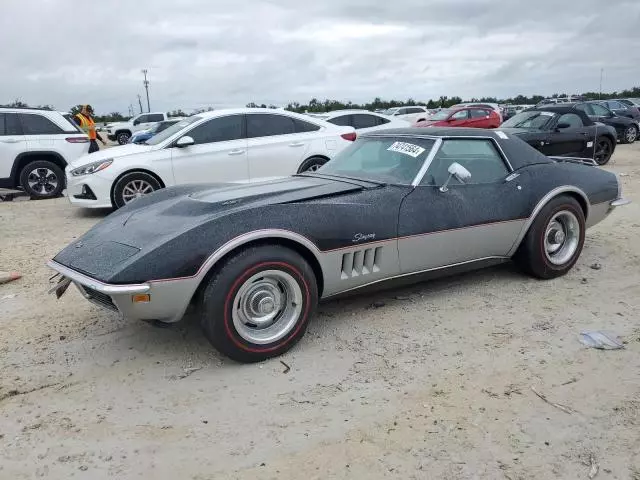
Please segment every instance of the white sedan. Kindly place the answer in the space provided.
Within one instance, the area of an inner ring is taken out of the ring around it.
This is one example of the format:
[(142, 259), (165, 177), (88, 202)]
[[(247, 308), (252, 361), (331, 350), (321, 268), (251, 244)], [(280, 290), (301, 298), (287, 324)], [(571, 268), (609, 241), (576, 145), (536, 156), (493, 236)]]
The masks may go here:
[(337, 110), (325, 113), (317, 114), (312, 114), (312, 116), (322, 119), (335, 125), (346, 126), (351, 126), (359, 133), (367, 133), (367, 132), (393, 128), (403, 128), (410, 127), (411, 123), (400, 118), (388, 116), (366, 110), (354, 110)]
[(145, 144), (129, 144), (103, 150), (81, 157), (66, 167), (67, 194), (71, 204), (92, 208), (119, 208), (140, 197), (161, 188), (180, 184), (222, 182), (243, 182), (288, 175), (317, 169), (357, 138), (353, 127), (338, 126), (313, 117), (281, 110), (240, 108), (208, 112), (189, 117), (149, 139)]

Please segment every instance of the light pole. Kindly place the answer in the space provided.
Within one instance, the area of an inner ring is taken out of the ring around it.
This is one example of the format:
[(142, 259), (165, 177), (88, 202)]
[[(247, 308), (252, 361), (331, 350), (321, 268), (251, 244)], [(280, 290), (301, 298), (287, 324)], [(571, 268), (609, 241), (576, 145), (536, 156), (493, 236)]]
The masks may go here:
[(605, 69), (601, 68), (600, 75), (600, 80), (599, 95), (599, 99), (601, 99), (602, 95), (602, 88), (603, 70)]
[(143, 84), (146, 90), (147, 103), (148, 113), (150, 112), (149, 91), (149, 81), (147, 80), (147, 76), (148, 70), (143, 68), (142, 72), (144, 75), (144, 79)]
[(140, 111), (141, 115), (143, 113), (143, 109), (141, 99), (141, 97), (138, 93), (137, 97), (138, 97)]

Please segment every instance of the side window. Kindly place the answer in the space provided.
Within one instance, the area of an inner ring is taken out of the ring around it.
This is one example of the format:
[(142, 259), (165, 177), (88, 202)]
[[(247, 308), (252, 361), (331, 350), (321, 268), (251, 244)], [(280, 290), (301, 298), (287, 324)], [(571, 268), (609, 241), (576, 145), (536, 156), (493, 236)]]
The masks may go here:
[[(444, 141), (429, 167), (422, 181), (422, 185), (432, 185), (439, 186), (443, 184), (449, 176), (448, 169), (451, 164), (456, 162), (463, 166), (471, 173), (471, 178), (465, 183), (472, 184), (482, 184), (498, 182), (505, 178), (509, 172), (501, 156), (491, 140), (477, 139), (450, 139)], [(457, 180), (453, 178), (450, 185), (460, 184)]]
[(195, 144), (203, 144), (226, 141), (234, 140), (243, 138), (243, 115), (231, 115), (212, 119), (196, 127), (185, 134), (194, 138)]
[(483, 118), (487, 116), (489, 116), (489, 112), (486, 110), (476, 109), (472, 109), (468, 112), (470, 112), (470, 117), (473, 118)]
[(14, 113), (5, 113), (5, 135), (9, 136), (18, 135), (23, 135), (23, 129), (18, 117), (18, 114)]
[(327, 121), (335, 125), (342, 126), (353, 126), (352, 116), (350, 115), (343, 115), (327, 120)]
[(597, 104), (589, 104), (589, 105), (596, 116), (609, 116), (611, 112), (608, 109), (601, 105)]
[(463, 120), (468, 118), (468, 110), (462, 110), (457, 112), (451, 116), (451, 119), (456, 120)]
[(624, 109), (624, 106), (618, 102), (614, 101), (608, 101), (607, 104), (608, 108), (613, 110), (616, 109)]
[(25, 135), (41, 135), (60, 134), (65, 132), (60, 127), (42, 115), (34, 114), (18, 114), (19, 117), (22, 124), (23, 131)]
[(593, 107), (589, 104), (581, 104), (574, 107), (578, 110), (580, 110), (584, 112), (589, 116), (591, 116), (595, 115), (595, 113), (591, 107)]
[(164, 120), (164, 116), (161, 114), (151, 114), (146, 117), (148, 118), (147, 122), (160, 122)]
[(382, 125), (390, 122), (390, 119), (382, 117), (383, 116), (376, 116), (377, 125)]
[(375, 116), (366, 114), (353, 114), (353, 127), (356, 129), (375, 127), (377, 124), (377, 119)]
[(576, 114), (571, 113), (567, 113), (560, 116), (557, 122), (558, 125), (562, 123), (570, 125), (570, 128), (580, 128), (584, 126), (581, 118)]
[(408, 109), (406, 108), (401, 108), (397, 111), (396, 115), (403, 115), (408, 114)]
[(319, 130), (320, 128), (319, 126), (314, 124), (297, 119), (293, 119), (294, 124), (296, 133), (310, 132)]
[(290, 134), (295, 133), (295, 128), (293, 118), (281, 115), (263, 114), (249, 114), (247, 117), (247, 137), (252, 138), (261, 137)]
[(137, 125), (141, 123), (146, 123), (148, 118), (148, 115), (142, 115), (135, 119), (134, 121), (134, 125)]
[(4, 113), (0, 113), (0, 136), (5, 136), (5, 115)]

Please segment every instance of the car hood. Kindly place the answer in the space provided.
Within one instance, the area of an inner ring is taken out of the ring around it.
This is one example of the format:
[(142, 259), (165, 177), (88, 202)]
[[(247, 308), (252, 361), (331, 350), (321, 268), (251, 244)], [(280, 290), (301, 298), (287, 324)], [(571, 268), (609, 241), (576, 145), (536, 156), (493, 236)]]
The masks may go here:
[[(218, 221), (220, 226), (215, 228), (222, 241), (228, 240), (224, 236), (226, 230), (236, 226), (236, 222), (260, 224), (260, 228), (270, 228), (269, 217), (262, 213), (264, 208), (276, 204), (302, 202), (316, 198), (345, 194), (376, 186), (363, 182), (347, 182), (312, 176), (296, 176), (264, 182), (237, 184), (184, 185), (160, 190), (152, 194), (137, 200), (110, 215), (55, 256), (54, 261), (104, 282), (117, 282), (118, 274), (133, 262), (157, 249), (169, 248), (171, 252), (183, 248), (190, 235), (198, 235), (203, 225)], [(211, 238), (211, 253), (219, 246), (216, 239)], [(240, 212), (228, 220), (223, 218)]]
[(109, 159), (122, 157), (146, 152), (154, 149), (154, 146), (135, 144), (128, 144), (124, 145), (100, 150), (96, 152), (82, 156), (70, 163), (72, 168), (75, 168), (98, 161)]

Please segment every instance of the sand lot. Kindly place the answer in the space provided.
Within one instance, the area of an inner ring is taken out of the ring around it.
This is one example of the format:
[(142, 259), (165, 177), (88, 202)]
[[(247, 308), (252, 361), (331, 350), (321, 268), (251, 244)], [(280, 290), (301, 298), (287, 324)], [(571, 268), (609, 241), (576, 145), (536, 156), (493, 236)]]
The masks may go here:
[[(619, 209), (587, 234), (584, 251), (576, 267), (565, 278), (544, 282), (527, 278), (510, 265), (370, 296), (361, 296), (322, 305), (304, 340), (284, 357), (253, 365), (239, 365), (218, 355), (205, 341), (194, 318), (164, 329), (125, 321), (86, 302), (74, 288), (59, 301), (46, 293), (50, 274), (44, 262), (107, 214), (73, 209), (65, 198), (48, 201), (17, 201), (0, 204), (0, 270), (19, 270), (25, 278), (0, 287), (0, 479), (132, 479), (380, 479), (587, 479), (593, 463), (599, 479), (640, 480), (640, 143), (619, 146), (608, 169), (622, 173), (624, 195), (635, 203)], [(626, 349), (613, 351), (590, 350), (578, 341), (578, 334), (589, 328), (615, 331), (626, 343)], [(532, 386), (550, 401), (572, 408), (568, 413), (545, 402), (532, 391)], [(287, 374), (281, 360), (292, 367)]]

